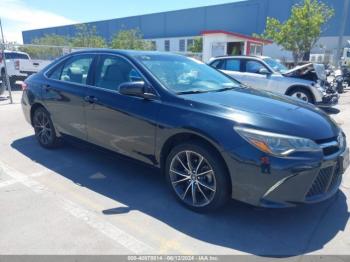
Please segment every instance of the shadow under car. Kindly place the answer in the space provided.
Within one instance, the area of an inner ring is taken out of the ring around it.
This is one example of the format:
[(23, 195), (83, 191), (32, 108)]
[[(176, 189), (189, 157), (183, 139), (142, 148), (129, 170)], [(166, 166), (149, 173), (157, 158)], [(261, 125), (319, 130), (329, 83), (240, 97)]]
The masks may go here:
[(98, 210), (104, 216), (114, 216), (128, 212), (132, 210), (137, 210), (165, 223), (175, 229), (189, 236), (214, 245), (225, 247), (260, 256), (277, 257), (295, 256), (319, 250), (337, 235), (338, 231), (343, 231), (349, 218), (349, 214), (345, 196), (341, 191), (333, 198), (322, 203), (311, 205), (302, 205), (294, 208), (284, 209), (270, 209), (256, 208), (233, 200), (228, 203), (225, 208), (214, 213), (204, 215), (195, 213), (185, 208), (175, 200), (158, 170), (135, 161), (126, 159), (118, 155), (90, 148), (87, 151), (85, 145), (73, 146), (67, 144), (56, 150), (46, 150), (38, 146), (34, 136), (30, 136), (14, 141), (12, 147), (27, 157), (77, 184), (124, 204), (127, 207), (119, 207), (106, 210)]

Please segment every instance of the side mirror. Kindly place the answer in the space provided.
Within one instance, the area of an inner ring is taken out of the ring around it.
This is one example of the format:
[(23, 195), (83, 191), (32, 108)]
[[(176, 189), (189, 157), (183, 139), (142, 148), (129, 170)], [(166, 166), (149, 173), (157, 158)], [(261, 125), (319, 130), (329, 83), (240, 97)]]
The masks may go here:
[(271, 74), (270, 71), (265, 68), (261, 68), (260, 70), (259, 68), (259, 74), (266, 75), (270, 75)]
[(148, 93), (147, 90), (147, 86), (144, 81), (138, 81), (136, 82), (130, 82), (122, 83), (119, 87), (119, 93), (123, 95), (140, 97), (146, 99), (153, 99), (157, 96), (152, 93)]

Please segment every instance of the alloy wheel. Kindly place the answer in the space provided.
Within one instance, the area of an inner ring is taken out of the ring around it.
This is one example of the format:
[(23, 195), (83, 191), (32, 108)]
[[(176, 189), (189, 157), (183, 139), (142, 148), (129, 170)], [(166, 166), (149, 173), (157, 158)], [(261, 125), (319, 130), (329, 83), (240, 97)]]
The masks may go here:
[(306, 102), (309, 102), (309, 98), (308, 97), (305, 93), (301, 92), (296, 92), (292, 94), (292, 98), (293, 97), (297, 98)]
[(50, 144), (53, 138), (53, 131), (50, 120), (46, 113), (41, 110), (35, 114), (34, 121), (34, 125), (35, 133), (38, 139), (43, 145), (47, 145)]
[(201, 154), (191, 151), (181, 151), (174, 156), (170, 165), (170, 180), (173, 188), (180, 199), (188, 205), (196, 207), (201, 207), (209, 205), (214, 198), (216, 191), (216, 185), (215, 172), (207, 160)]

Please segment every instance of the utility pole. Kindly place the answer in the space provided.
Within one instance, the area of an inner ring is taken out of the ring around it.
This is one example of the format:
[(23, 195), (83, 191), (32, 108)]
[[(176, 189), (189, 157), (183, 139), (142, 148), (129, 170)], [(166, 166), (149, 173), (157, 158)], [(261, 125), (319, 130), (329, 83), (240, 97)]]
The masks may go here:
[(338, 65), (340, 60), (343, 47), (344, 35), (346, 27), (346, 22), (349, 15), (350, 4), (350, 0), (344, 0), (343, 14), (342, 17), (339, 34), (338, 44), (336, 58), (336, 65)]
[(5, 54), (5, 41), (3, 31), (1, 19), (0, 17), (0, 21), (1, 39), (2, 39), (1, 44), (1, 48), (2, 56), (4, 63), (5, 77), (6, 81), (6, 85), (8, 89), (10, 101), (11, 105), (13, 102), (11, 88), (11, 87), (7, 71), (6, 59)]

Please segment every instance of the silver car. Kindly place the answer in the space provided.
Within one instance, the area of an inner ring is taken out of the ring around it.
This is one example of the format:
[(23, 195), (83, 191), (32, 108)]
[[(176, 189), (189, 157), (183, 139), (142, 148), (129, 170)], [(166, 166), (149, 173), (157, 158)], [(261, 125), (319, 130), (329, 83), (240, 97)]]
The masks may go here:
[(289, 70), (279, 62), (271, 58), (262, 56), (258, 57), (248, 56), (230, 56), (226, 57), (213, 58), (209, 63), (209, 65), (219, 70), (245, 84), (246, 85), (256, 89), (260, 89), (294, 97), (321, 107), (330, 107), (336, 105), (340, 96), (336, 93), (329, 93), (326, 89), (324, 76), (321, 65), (308, 64)]

